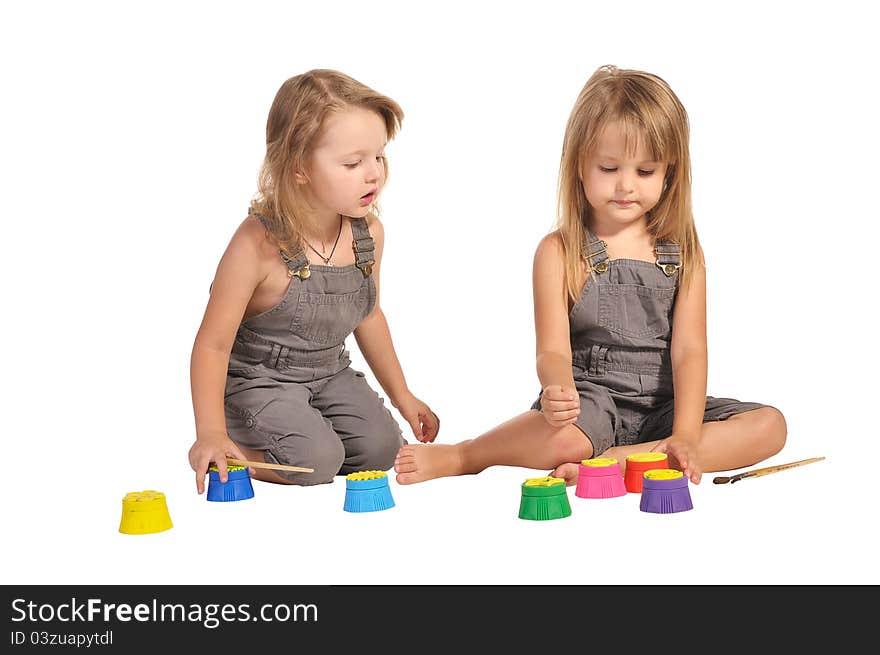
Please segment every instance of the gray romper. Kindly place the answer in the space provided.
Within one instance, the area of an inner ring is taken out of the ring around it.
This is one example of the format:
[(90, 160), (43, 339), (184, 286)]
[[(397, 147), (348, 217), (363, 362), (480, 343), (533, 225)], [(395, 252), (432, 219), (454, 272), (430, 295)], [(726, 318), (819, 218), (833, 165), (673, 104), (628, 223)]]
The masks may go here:
[[(578, 302), (572, 307), (569, 317), (574, 382), (581, 400), (581, 411), (575, 423), (591, 440), (595, 457), (613, 446), (634, 444), (666, 438), (671, 434), (673, 425), (673, 383), (670, 353), (673, 308), (678, 288), (680, 257), (678, 244), (660, 239), (655, 246), (656, 263), (627, 259), (608, 259), (605, 242), (587, 232), (584, 254), (591, 271)], [(766, 406), (761, 404), (711, 396), (707, 399), (703, 422), (721, 421), (733, 415)], [(540, 395), (531, 408), (541, 410)]]
[[(310, 265), (302, 250), (291, 257), (279, 250), (288, 268), (290, 282), (285, 296), (275, 307), (241, 322), (230, 356), (225, 393), (225, 412), (228, 436), (241, 447), (263, 451), (266, 462), (313, 468), (313, 473), (277, 472), (301, 486), (331, 482), (335, 475), (367, 470), (389, 470), (401, 445), (405, 444), (399, 425), (376, 392), (367, 383), (363, 373), (352, 369), (344, 341), (376, 305), (376, 289), (372, 271), (374, 245), (364, 218), (350, 218), (356, 262), (345, 266)], [(268, 221), (258, 217), (269, 230)]]

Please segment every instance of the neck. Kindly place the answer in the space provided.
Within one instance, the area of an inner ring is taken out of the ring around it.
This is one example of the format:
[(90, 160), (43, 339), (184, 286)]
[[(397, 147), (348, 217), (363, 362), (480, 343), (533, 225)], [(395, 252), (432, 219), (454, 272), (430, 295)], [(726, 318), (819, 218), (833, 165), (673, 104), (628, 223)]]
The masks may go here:
[(310, 229), (306, 229), (303, 234), (306, 239), (317, 244), (322, 244), (326, 246), (332, 246), (340, 231), (341, 221), (345, 220), (338, 214), (319, 217), (315, 217), (315, 223)]
[(631, 223), (623, 224), (611, 221), (604, 221), (595, 217), (591, 217), (587, 227), (594, 236), (600, 239), (631, 239), (635, 240), (644, 237), (647, 233), (647, 217), (644, 215)]

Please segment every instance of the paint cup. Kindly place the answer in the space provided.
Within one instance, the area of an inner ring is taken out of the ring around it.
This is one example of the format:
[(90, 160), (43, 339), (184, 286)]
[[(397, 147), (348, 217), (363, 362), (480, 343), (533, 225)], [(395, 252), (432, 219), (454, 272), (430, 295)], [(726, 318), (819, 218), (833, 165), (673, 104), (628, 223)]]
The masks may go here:
[(624, 480), (627, 491), (633, 493), (639, 493), (642, 491), (643, 475), (645, 471), (655, 469), (664, 469), (669, 468), (667, 454), (658, 452), (647, 452), (630, 455), (626, 459), (626, 468), (624, 474)]
[(531, 478), (524, 481), (521, 486), (521, 497), (519, 511), (519, 518), (529, 520), (551, 520), (571, 516), (571, 511), (564, 479), (549, 476), (540, 478)]
[(371, 470), (347, 474), (346, 479), (346, 493), (343, 507), (344, 511), (356, 513), (380, 511), (392, 508), (395, 504), (391, 494), (386, 473), (379, 470)]
[(215, 464), (209, 468), (209, 482), (207, 492), (207, 501), (228, 502), (250, 499), (254, 497), (254, 492), (250, 476), (246, 467), (238, 465), (231, 465), (227, 466), (228, 475), (226, 483), (221, 482), (219, 472)]
[(144, 534), (161, 532), (173, 528), (164, 493), (152, 490), (126, 493), (122, 501), (122, 514), (118, 532), (126, 534)]
[(656, 469), (645, 471), (643, 476), (640, 506), (641, 511), (655, 513), (672, 513), (685, 511), (693, 509), (688, 484), (688, 480), (680, 470), (668, 469)]
[(609, 498), (623, 496), (627, 493), (618, 459), (613, 458), (595, 458), (582, 460), (578, 469), (578, 477), (575, 495), (581, 498)]

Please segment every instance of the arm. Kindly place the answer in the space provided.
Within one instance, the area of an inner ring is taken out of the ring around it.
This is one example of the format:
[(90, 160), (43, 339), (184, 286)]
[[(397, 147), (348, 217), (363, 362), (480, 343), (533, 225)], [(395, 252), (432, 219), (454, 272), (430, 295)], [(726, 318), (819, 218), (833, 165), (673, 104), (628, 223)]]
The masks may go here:
[(563, 239), (555, 232), (542, 239), (536, 251), (533, 267), (533, 284), (536, 342), (536, 369), (542, 388), (542, 408), (545, 419), (553, 426), (562, 426), (574, 422), (580, 411), (579, 397), (573, 380), (569, 321), (568, 296), (565, 281)]
[(254, 290), (267, 275), (260, 270), (260, 241), (264, 236), (256, 227), (243, 224), (235, 234), (220, 261), (212, 286), (209, 300), (192, 349), (190, 370), (192, 399), (195, 419), (196, 439), (189, 452), (189, 461), (196, 474), (197, 493), (204, 492), (204, 478), (212, 461), (216, 464), (222, 481), (226, 480), (226, 456), (247, 459), (227, 435), (223, 402), (229, 357), (236, 332)]
[(707, 371), (706, 300), (705, 267), (699, 263), (694, 266), (689, 287), (680, 289), (674, 306), (671, 352), (675, 404), (672, 435), (663, 441), (658, 449), (672, 454), (678, 461), (683, 471), (695, 483), (699, 483), (701, 472), (696, 454), (701, 433), (706, 399)]
[(376, 301), (373, 310), (354, 330), (355, 339), (368, 365), (393, 405), (409, 423), (416, 438), (423, 442), (429, 442), (434, 440), (439, 430), (439, 420), (429, 407), (410, 392), (392, 342), (389, 328), (380, 304), (380, 275), (381, 261), (384, 245), (384, 228), (377, 217), (369, 217), (368, 226), (374, 241), (374, 262), (372, 270), (376, 292)]

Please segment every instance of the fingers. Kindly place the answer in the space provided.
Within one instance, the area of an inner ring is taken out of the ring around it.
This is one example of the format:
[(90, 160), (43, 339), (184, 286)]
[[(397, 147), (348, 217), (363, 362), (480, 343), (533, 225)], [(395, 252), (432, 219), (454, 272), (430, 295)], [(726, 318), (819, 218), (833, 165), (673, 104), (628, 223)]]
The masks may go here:
[(664, 439), (663, 441), (661, 441), (655, 446), (651, 450), (651, 452), (655, 452), (666, 453), (667, 451), (667, 443)]
[(682, 453), (680, 457), (678, 457), (683, 472), (694, 484), (699, 484), (701, 477), (701, 471), (694, 457), (689, 457), (686, 453)]
[(561, 427), (575, 422), (577, 417), (580, 413), (580, 398), (575, 389), (568, 389), (558, 385), (549, 385), (542, 391), (541, 404), (542, 413), (549, 424), (554, 427)]
[(544, 414), (544, 418), (551, 426), (556, 427), (562, 427), (566, 425), (572, 424), (576, 423), (577, 415), (570, 418), (558, 419), (553, 415)]
[(580, 400), (576, 390), (568, 389), (558, 385), (548, 385), (542, 392), (542, 398), (547, 400), (556, 401), (571, 401)]
[(423, 435), (422, 427), (418, 415), (411, 418), (406, 418), (409, 424), (415, 437), (421, 442)]
[(226, 483), (228, 479), (228, 468), (226, 460), (226, 454), (224, 453), (215, 458), (214, 462), (218, 470), (218, 475), (221, 483)]
[[(248, 457), (245, 456), (233, 442), (229, 455), (237, 459), (244, 461), (248, 461)], [(253, 467), (249, 466), (248, 471), (250, 476), (254, 476), (256, 473)]]
[(546, 411), (556, 412), (561, 411), (566, 411), (579, 408), (580, 404), (579, 399), (571, 400), (554, 400), (544, 399), (542, 402), (542, 408)]
[(428, 415), (420, 414), (420, 419), (422, 423), (423, 435), (422, 442), (433, 442), (439, 431), (439, 417), (432, 411), (428, 409)]
[(194, 467), (197, 491), (198, 494), (202, 494), (205, 490), (204, 481), (205, 476), (208, 474), (208, 469), (210, 465), (210, 459), (203, 456), (198, 461)]
[(570, 420), (574, 420), (580, 414), (580, 410), (581, 409), (577, 408), (572, 410), (549, 412), (550, 417), (553, 421), (560, 422), (567, 422)]
[(545, 418), (552, 427), (559, 427), (574, 423), (580, 412), (580, 399), (577, 394), (558, 387), (548, 387), (541, 396), (541, 408)]

